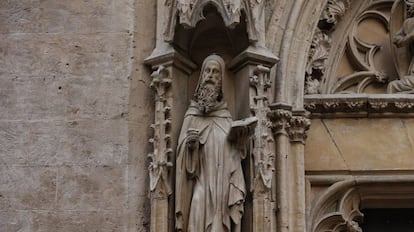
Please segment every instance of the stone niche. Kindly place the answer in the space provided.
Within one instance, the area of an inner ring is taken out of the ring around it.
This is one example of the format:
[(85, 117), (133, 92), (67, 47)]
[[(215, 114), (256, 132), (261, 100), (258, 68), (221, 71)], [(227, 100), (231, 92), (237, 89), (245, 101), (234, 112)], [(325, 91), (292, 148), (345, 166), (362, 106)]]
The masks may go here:
[[(254, 133), (265, 133), (272, 136), (266, 114), (270, 111), (268, 99), (270, 99), (270, 70), (278, 60), (264, 45), (265, 32), (264, 27), (264, 2), (247, 0), (233, 2), (228, 0), (170, 0), (168, 1), (158, 1), (157, 44), (151, 55), (145, 61), (152, 69), (152, 86), (155, 91), (155, 114), (153, 127), (154, 135), (150, 141), (153, 145), (153, 151), (149, 156), (151, 161), (149, 166), (150, 180), (151, 215), (151, 231), (174, 231), (175, 225), (175, 163), (177, 156), (176, 152), (178, 137), (185, 113), (199, 81), (201, 65), (204, 59), (211, 54), (219, 55), (224, 59), (226, 70), (224, 71), (222, 84), (223, 96), (229, 107), (233, 120), (241, 119), (254, 116), (259, 119)], [(242, 164), (246, 185), (248, 189), (242, 223), (243, 231), (253, 231), (253, 224), (261, 225), (265, 223), (255, 223), (253, 218), (254, 210), (252, 181), (259, 171), (252, 167), (257, 161), (253, 154), (249, 154)], [(255, 217), (264, 219), (272, 217), (272, 211), (268, 206), (267, 215), (261, 214)], [(265, 153), (272, 155), (272, 152), (260, 152), (260, 149), (269, 149), (266, 144), (257, 149), (257, 154)], [(256, 207), (256, 214), (265, 210), (260, 208), (266, 207), (263, 200), (261, 206)], [(260, 136), (254, 136), (260, 139), (255, 144), (263, 144), (268, 142)], [(270, 194), (271, 185), (265, 190)], [(263, 231), (257, 227), (255, 231)]]
[(235, 120), (247, 116), (249, 104), (236, 104), (236, 93), (248, 93), (248, 85), (241, 86), (237, 83), (248, 82), (248, 76), (244, 77), (236, 74), (230, 65), (232, 60), (239, 54), (248, 48), (249, 44), (249, 40), (246, 28), (246, 19), (242, 13), (240, 23), (230, 28), (226, 27), (222, 18), (216, 7), (211, 4), (207, 4), (203, 9), (204, 20), (198, 22), (195, 28), (189, 28), (179, 24), (176, 27), (174, 39), (172, 45), (177, 52), (190, 59), (198, 67), (189, 75), (188, 86), (187, 102), (189, 102), (193, 95), (200, 75), (201, 64), (206, 56), (212, 54), (216, 54), (222, 57), (226, 64), (226, 72), (223, 81), (223, 89), (224, 97), (229, 105), (230, 110)]

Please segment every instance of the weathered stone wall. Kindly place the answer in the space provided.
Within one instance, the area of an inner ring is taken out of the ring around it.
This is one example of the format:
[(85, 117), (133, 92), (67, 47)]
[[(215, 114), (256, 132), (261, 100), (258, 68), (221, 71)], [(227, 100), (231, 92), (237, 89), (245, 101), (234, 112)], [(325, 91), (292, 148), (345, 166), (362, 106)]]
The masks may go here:
[(144, 231), (148, 230), (147, 183), (146, 160), (148, 126), (152, 120), (151, 111), (146, 110), (151, 106), (148, 70), (141, 65), (144, 57), (148, 56), (153, 46), (153, 38), (155, 27), (154, 0), (141, 0), (1, 0), (0, 5), (0, 231)]

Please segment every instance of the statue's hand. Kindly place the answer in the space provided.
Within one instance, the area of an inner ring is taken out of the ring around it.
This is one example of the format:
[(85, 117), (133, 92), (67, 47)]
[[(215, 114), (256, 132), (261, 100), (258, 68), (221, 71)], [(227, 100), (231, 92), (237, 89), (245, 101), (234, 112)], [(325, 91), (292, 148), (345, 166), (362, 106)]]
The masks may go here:
[(187, 147), (191, 150), (193, 150), (197, 148), (199, 144), (200, 140), (199, 130), (191, 128), (190, 127), (187, 131), (187, 137), (186, 141)]
[(404, 38), (403, 36), (398, 34), (399, 35), (395, 35), (393, 39), (393, 43), (398, 47), (401, 47), (402, 46), (402, 42)]

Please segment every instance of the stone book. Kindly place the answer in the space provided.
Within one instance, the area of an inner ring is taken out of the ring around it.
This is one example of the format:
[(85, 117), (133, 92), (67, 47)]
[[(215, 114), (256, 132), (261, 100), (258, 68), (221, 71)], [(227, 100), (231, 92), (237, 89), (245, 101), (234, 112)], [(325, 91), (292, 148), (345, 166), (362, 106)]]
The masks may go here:
[(251, 136), (254, 132), (258, 119), (255, 117), (250, 117), (245, 119), (237, 120), (232, 122), (232, 126), (228, 137), (231, 140), (236, 140), (240, 138), (240, 137)]

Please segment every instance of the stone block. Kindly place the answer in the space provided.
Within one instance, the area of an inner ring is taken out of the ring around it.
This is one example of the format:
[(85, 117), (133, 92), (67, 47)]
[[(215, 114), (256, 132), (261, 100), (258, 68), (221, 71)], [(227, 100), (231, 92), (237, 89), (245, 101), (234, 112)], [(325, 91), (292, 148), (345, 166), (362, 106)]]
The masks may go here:
[(32, 232), (32, 216), (30, 212), (31, 211), (1, 211), (0, 209), (0, 231), (9, 232)]
[(377, 170), (414, 170), (413, 149), (405, 127), (400, 119), (338, 119), (334, 120), (324, 120), (342, 155), (350, 170), (358, 171)]
[[(402, 119), (402, 123), (403, 123), (408, 137), (411, 145), (412, 149), (414, 151), (414, 119)], [(413, 152), (413, 156), (412, 158), (414, 159), (414, 152)]]
[[(41, 1), (40, 6), (43, 10), (40, 16), (41, 27), (43, 32), (54, 32), (54, 30), (59, 29), (58, 32), (71, 33), (80, 33), (84, 34), (105, 32), (128, 32), (130, 28), (133, 24), (131, 19), (133, 14), (132, 0), (119, 0), (115, 1), (111, 0), (100, 0), (86, 1), (80, 0), (62, 1), (44, 0), (46, 1)], [(51, 24), (51, 19), (59, 20), (56, 24)], [(54, 17), (58, 11), (60, 16)], [(62, 25), (64, 27), (55, 27), (58, 25)]]
[(68, 101), (65, 114), (70, 119), (84, 118), (93, 119), (122, 119), (126, 120), (128, 115), (128, 91), (129, 87), (128, 83), (124, 80), (105, 78), (93, 78), (86, 76), (84, 77), (73, 77), (67, 78), (65, 83), (62, 87), (62, 91), (66, 100)]
[(98, 231), (101, 232), (115, 232), (126, 231), (122, 219), (122, 213), (119, 211), (62, 211), (56, 212), (51, 211), (47, 212), (34, 212), (32, 222), (33, 220), (32, 231), (35, 232), (94, 232)]
[(58, 187), (57, 194), (58, 208), (61, 210), (80, 210), (82, 211), (123, 209), (127, 207), (127, 170), (126, 166), (107, 166), (103, 167), (87, 166), (71, 166), (59, 168)]
[(68, 105), (67, 100), (61, 92), (59, 88), (63, 82), (62, 78), (47, 77), (26, 77), (0, 76), (0, 118), (4, 120), (28, 120), (54, 118), (65, 115), (65, 107)]
[(346, 164), (340, 152), (336, 146), (325, 126), (323, 120), (319, 119), (314, 119), (312, 121), (305, 147), (305, 167), (306, 171), (329, 170), (347, 170)]
[(53, 120), (45, 122), (40, 121), (29, 123), (26, 127), (24, 142), (26, 141), (28, 154), (27, 163), (31, 165), (108, 165), (124, 164), (128, 162), (128, 135), (127, 122), (120, 120), (91, 120), (69, 121)]
[(0, 33), (34, 33), (39, 31), (40, 26), (39, 19), (40, 17), (39, 0), (18, 0), (14, 1), (1, 1), (0, 6)]
[(27, 160), (27, 147), (25, 139), (26, 129), (27, 124), (17, 121), (0, 121), (0, 165), (26, 164)]
[(30, 209), (43, 210), (53, 209), (56, 205), (56, 181), (57, 173), (56, 168), (46, 167), (33, 167), (11, 166), (0, 165), (0, 209), (5, 210), (26, 210)]
[(60, 34), (37, 34), (28, 36), (27, 34), (0, 34), (0, 76), (27, 77), (47, 77), (51, 76), (62, 77), (66, 75), (81, 76), (89, 76), (97, 78), (109, 78), (126, 80), (129, 73), (128, 65), (130, 64), (129, 49), (129, 45), (130, 35), (123, 33), (105, 33), (103, 34), (86, 35)]

